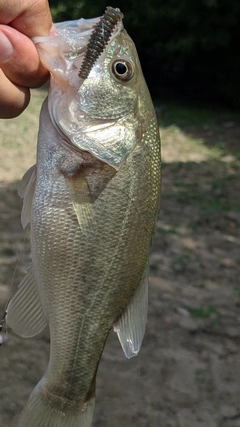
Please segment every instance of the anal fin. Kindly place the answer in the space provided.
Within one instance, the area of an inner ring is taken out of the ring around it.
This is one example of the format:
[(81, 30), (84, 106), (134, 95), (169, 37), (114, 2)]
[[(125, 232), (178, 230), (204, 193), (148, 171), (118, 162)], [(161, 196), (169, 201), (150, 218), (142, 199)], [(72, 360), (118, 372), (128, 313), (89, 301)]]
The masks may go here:
[(32, 337), (36, 335), (42, 331), (47, 325), (47, 321), (42, 308), (37, 289), (36, 285), (35, 285), (32, 273), (32, 268), (28, 272), (20, 284), (18, 289), (16, 293), (10, 301), (7, 308), (7, 312), (6, 321), (8, 326), (17, 334), (23, 337)]
[(134, 295), (120, 319), (114, 324), (113, 329), (117, 334), (124, 353), (127, 358), (130, 358), (137, 355), (140, 349), (144, 335), (147, 320), (148, 304), (148, 263), (147, 265), (139, 285)]

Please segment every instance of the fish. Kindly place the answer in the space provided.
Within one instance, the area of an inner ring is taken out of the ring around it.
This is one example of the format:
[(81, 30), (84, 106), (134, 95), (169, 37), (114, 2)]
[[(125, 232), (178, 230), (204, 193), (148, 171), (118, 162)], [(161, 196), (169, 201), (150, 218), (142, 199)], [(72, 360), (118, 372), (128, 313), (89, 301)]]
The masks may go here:
[[(138, 355), (147, 323), (148, 295), (149, 254), (159, 208), (161, 177), (161, 155), (159, 129), (152, 101), (142, 72), (135, 45), (123, 26), (123, 16), (120, 10), (108, 7), (103, 17), (65, 22), (55, 25), (55, 32), (48, 37), (34, 37), (42, 64), (50, 71), (50, 89), (41, 109), (36, 163), (25, 174), (19, 187), (19, 194), (23, 201), (21, 217), (23, 228), (30, 225), (32, 262), (8, 306), (6, 319), (8, 327), (22, 337), (34, 337), (48, 325), (50, 333), (50, 357), (46, 372), (31, 394), (18, 422), (18, 427), (90, 427), (93, 419), (97, 370), (110, 329), (115, 331), (127, 358)], [(89, 64), (89, 49), (95, 54)]]

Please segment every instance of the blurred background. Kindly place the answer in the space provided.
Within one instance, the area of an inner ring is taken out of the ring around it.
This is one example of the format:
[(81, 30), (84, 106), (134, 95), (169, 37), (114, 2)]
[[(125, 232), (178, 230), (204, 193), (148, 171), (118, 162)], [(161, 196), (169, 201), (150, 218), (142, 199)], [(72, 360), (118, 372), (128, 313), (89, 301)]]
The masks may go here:
[[(240, 169), (240, 57), (239, 52), (240, 2), (235, 0), (151, 0), (145, 1), (130, 0), (111, 3), (101, 0), (72, 0), (64, 1), (50, 0), (54, 21), (90, 18), (102, 15), (107, 6), (119, 7), (125, 16), (124, 25), (136, 44), (143, 70), (152, 94), (159, 124), (162, 143), (162, 191), (161, 206), (150, 256), (149, 313), (146, 333), (140, 354), (137, 358), (126, 361), (114, 332), (110, 334), (101, 362), (97, 378), (97, 396), (93, 427), (240, 427), (240, 259), (240, 199), (239, 195)], [(21, 202), (16, 191), (22, 176), (35, 161), (39, 114), (42, 103), (47, 94), (47, 88), (33, 90), (31, 102), (26, 111), (15, 120), (0, 120), (0, 309), (2, 314), (6, 303), (23, 277), (31, 259), (29, 233), (22, 230), (20, 220)], [(32, 339), (23, 339), (5, 330), (2, 335), (5, 341), (0, 349), (0, 426), (15, 427), (18, 417), (32, 390), (46, 370), (49, 354), (49, 338), (47, 330)]]

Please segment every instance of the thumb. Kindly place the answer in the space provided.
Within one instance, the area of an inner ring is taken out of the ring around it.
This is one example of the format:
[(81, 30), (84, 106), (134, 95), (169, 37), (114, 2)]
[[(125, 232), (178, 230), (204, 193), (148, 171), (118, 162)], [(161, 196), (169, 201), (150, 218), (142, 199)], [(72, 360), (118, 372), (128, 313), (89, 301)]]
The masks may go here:
[(14, 83), (14, 84), (29, 88), (42, 86), (41, 85), (45, 82), (48, 77), (48, 73), (45, 68), (41, 64), (37, 50), (33, 42), (28, 37), (8, 26), (0, 25), (0, 66), (6, 77)]

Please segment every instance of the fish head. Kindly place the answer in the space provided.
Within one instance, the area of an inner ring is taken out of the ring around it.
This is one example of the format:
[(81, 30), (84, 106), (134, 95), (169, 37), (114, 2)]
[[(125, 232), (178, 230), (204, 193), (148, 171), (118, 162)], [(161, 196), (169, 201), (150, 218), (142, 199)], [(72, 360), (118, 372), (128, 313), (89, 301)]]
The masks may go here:
[(140, 68), (135, 46), (125, 30), (121, 30), (114, 38), (106, 49), (104, 53), (93, 67), (87, 79), (83, 80), (78, 92), (78, 100), (80, 108), (92, 118), (114, 120), (119, 119), (126, 115), (133, 113), (136, 109), (138, 97), (138, 91)]
[(146, 113), (148, 109), (142, 107), (149, 95), (148, 90), (142, 72), (135, 45), (123, 27), (121, 19), (116, 25), (106, 46), (92, 65), (86, 78), (79, 77), (79, 71), (84, 65), (84, 61), (91, 43), (91, 33), (93, 38), (97, 20), (92, 20), (91, 32), (87, 24), (88, 20), (84, 20), (84, 25), (72, 35), (68, 32), (66, 42), (66, 30), (59, 30), (57, 35), (51, 37), (51, 50), (47, 44), (48, 51), (43, 45), (39, 46), (39, 52), (44, 64), (51, 71), (51, 86), (48, 104), (50, 116), (57, 130), (76, 147), (81, 150), (89, 152), (94, 156), (118, 170), (138, 143), (140, 143), (143, 130), (142, 126), (146, 121)]

